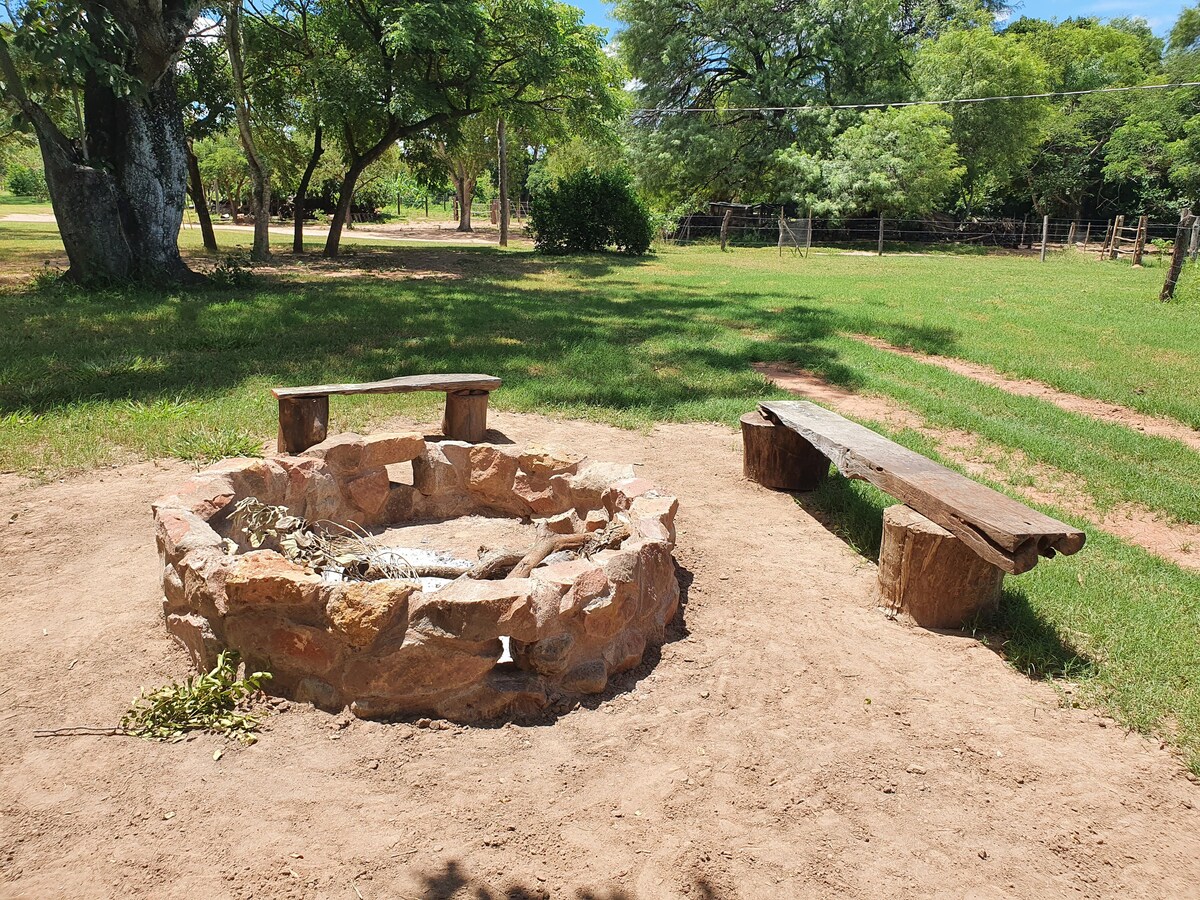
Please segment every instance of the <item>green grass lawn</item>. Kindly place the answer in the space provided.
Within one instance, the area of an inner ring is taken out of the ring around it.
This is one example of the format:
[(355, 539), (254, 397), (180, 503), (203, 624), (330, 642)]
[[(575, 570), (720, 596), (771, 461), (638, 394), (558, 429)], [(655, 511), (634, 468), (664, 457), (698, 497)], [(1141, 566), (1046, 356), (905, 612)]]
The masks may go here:
[[(1060, 255), (1040, 265), (1035, 258), (960, 254), (779, 256), (772, 250), (667, 249), (643, 261), (607, 256), (563, 260), (489, 248), (371, 245), (352, 238), (339, 272), (318, 259), (254, 277), (247, 284), (183, 290), (83, 293), (69, 288), (9, 289), (0, 301), (0, 469), (44, 476), (126, 458), (172, 455), (197, 461), (254, 451), (275, 432), (270, 385), (369, 380), (416, 372), (483, 371), (505, 378), (496, 407), (573, 416), (635, 427), (662, 421), (708, 420), (732, 424), (760, 398), (781, 395), (748, 367), (755, 361), (790, 361), (854, 389), (891, 397), (938, 427), (968, 430), (1009, 454), (1063, 472), (1101, 508), (1130, 502), (1180, 521), (1200, 522), (1200, 455), (1178, 444), (1074, 414), (1037, 399), (1015, 397), (926, 363), (870, 347), (848, 335), (866, 333), (897, 344), (985, 363), (1003, 372), (1200, 426), (1200, 308), (1189, 269), (1177, 303), (1156, 301), (1164, 270)], [(1077, 696), (1106, 706), (1131, 726), (1157, 730), (1180, 747), (1200, 772), (1200, 580), (1051, 507), (1046, 510), (1089, 530), (1089, 546), (1079, 555), (1045, 564), (1010, 582), (1004, 612), (981, 632), (1025, 672), (1079, 679)], [(879, 510), (892, 501), (870, 488), (836, 479), (804, 504), (828, 517), (869, 556), (878, 545)], [(42, 257), (62, 250), (52, 226), (0, 222), (0, 260), (32, 270)], [(434, 415), (437, 397), (341, 397), (334, 411), (336, 428), (364, 427), (402, 409)], [(893, 437), (934, 456), (940, 448), (920, 433), (904, 432)], [(194, 251), (199, 233), (186, 230), (183, 243)]]

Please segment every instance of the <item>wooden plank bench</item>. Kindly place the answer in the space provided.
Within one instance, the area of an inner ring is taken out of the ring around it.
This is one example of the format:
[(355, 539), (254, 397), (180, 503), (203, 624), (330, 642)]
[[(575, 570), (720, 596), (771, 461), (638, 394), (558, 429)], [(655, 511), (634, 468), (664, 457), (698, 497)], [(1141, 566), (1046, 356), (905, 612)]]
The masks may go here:
[(445, 391), (446, 404), (442, 427), (443, 433), (448, 438), (476, 443), (485, 439), (488, 395), (502, 385), (501, 379), (484, 374), (436, 374), (399, 377), (382, 381), (354, 384), (336, 384), (273, 389), (279, 408), (278, 450), (282, 453), (296, 454), (324, 440), (328, 433), (329, 396), (335, 394), (403, 393), (422, 391)]
[(1087, 540), (1084, 533), (937, 463), (831, 411), (805, 401), (775, 401), (760, 403), (760, 411), (742, 417), (746, 477), (772, 487), (794, 490), (813, 490), (828, 471), (830, 461), (848, 478), (865, 480), (903, 502), (886, 511), (880, 559), (880, 589), (888, 605), (931, 627), (951, 627), (998, 600), (1003, 574), (1020, 574), (1034, 568), (1039, 558), (1078, 552)]

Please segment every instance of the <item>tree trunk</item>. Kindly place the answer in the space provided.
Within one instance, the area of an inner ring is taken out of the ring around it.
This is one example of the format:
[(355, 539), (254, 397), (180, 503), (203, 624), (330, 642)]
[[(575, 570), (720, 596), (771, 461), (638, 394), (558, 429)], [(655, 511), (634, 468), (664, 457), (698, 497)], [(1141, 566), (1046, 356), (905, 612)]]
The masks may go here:
[(323, 153), (322, 136), (322, 126), (318, 123), (315, 128), (313, 148), (304, 172), (298, 186), (294, 202), (294, 221), (293, 252), (298, 255), (304, 254), (304, 224), (307, 213), (307, 192), (313, 175)]
[(187, 149), (189, 178), (189, 186), (188, 191), (194, 203), (202, 235), (204, 248), (209, 252), (214, 253), (219, 252), (209, 210), (202, 177), (199, 168), (198, 161), (189, 142)]
[(360, 160), (350, 166), (343, 178), (338, 201), (334, 214), (330, 222), (330, 226), (324, 251), (324, 256), (332, 258), (338, 255), (344, 224), (352, 208), (352, 200), (355, 185), (362, 171), (368, 165)]
[(240, 140), (246, 155), (252, 182), (251, 207), (254, 218), (254, 235), (251, 258), (258, 261), (264, 261), (270, 259), (270, 208), (271, 190), (270, 175), (259, 154), (251, 127), (248, 92), (245, 85), (240, 26), (241, 10), (241, 0), (236, 0), (228, 6), (226, 20), (226, 34), (231, 71), (234, 88), (234, 105)]
[(466, 177), (454, 179), (459, 196), (459, 223), (456, 230), (460, 232), (474, 232), (471, 221), (472, 207), (472, 202), (477, 179)]
[(35, 120), (51, 201), (70, 264), (68, 278), (80, 282), (131, 280), (150, 282), (180, 282), (193, 276), (177, 250), (188, 179), (188, 165), (181, 113), (176, 99), (173, 71), (142, 96), (114, 97), (109, 93), (98, 103), (93, 90), (87, 104), (89, 151), (86, 158), (42, 115)]
[(506, 123), (504, 117), (499, 117), (497, 124), (498, 164), (499, 188), (500, 192), (499, 215), (499, 246), (508, 247), (509, 211)]

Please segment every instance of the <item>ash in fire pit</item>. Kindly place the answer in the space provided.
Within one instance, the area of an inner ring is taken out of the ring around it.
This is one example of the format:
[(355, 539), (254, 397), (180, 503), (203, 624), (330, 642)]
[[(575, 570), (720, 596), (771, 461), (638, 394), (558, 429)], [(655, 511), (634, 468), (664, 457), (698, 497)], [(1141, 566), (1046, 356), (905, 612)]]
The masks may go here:
[[(557, 697), (601, 692), (610, 676), (638, 665), (648, 642), (659, 642), (680, 600), (672, 556), (676, 502), (622, 465), (590, 462), (546, 450), (445, 441), (428, 443), (418, 434), (348, 435), (331, 438), (298, 456), (227, 460), (193, 476), (177, 494), (154, 503), (168, 631), (185, 645), (198, 668), (209, 667), (221, 648), (236, 648), (251, 667), (272, 672), (271, 690), (335, 711), (346, 706), (364, 717), (431, 715), (465, 722), (538, 709)], [(314, 536), (356, 535), (357, 553), (313, 554), (296, 551)], [(247, 526), (245, 509), (273, 509)], [(411, 462), (411, 482), (398, 470)]]

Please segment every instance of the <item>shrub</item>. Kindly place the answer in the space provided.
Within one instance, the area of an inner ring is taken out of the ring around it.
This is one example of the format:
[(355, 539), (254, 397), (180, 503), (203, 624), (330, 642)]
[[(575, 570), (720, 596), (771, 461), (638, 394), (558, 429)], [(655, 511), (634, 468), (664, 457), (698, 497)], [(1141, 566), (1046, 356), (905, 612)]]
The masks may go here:
[(650, 214), (633, 190), (627, 174), (619, 171), (596, 172), (585, 169), (534, 191), (530, 205), (530, 228), (538, 251), (550, 254), (600, 251), (610, 247), (629, 255), (642, 255), (649, 249), (653, 232)]
[(45, 199), (49, 195), (44, 175), (41, 171), (32, 169), (21, 165), (14, 165), (8, 175), (8, 189), (14, 196), (30, 197)]

